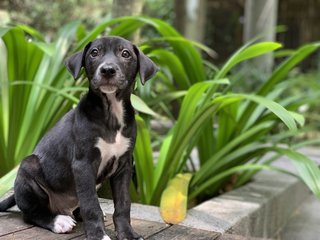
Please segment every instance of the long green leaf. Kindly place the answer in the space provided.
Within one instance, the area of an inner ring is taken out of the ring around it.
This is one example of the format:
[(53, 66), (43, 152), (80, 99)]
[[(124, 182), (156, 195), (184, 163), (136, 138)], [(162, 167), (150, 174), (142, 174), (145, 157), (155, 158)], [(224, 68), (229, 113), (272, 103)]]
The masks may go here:
[(179, 58), (174, 54), (166, 50), (162, 49), (158, 49), (149, 53), (149, 57), (150, 57), (156, 60), (156, 62), (161, 63), (162, 66), (166, 66), (170, 69), (170, 73), (172, 74), (174, 79), (178, 85), (180, 90), (187, 89), (190, 85), (190, 81)]
[(2, 196), (11, 189), (12, 189), (14, 182), (18, 169), (18, 167), (17, 167), (13, 169), (8, 173), (7, 174), (0, 178), (0, 197)]
[[(291, 56), (276, 69), (271, 76), (261, 87), (258, 91), (257, 94), (258, 95), (264, 96), (268, 94), (272, 88), (273, 88), (288, 75), (289, 71), (303, 60), (308, 56), (315, 51), (320, 47), (320, 43), (313, 43), (311, 44), (307, 44), (300, 48)], [(251, 115), (257, 106), (255, 103), (250, 103), (247, 107), (240, 119), (239, 124), (239, 129), (243, 129), (244, 127), (247, 123)]]
[(290, 149), (278, 148), (275, 150), (282, 154), (288, 156), (291, 161), (292, 161), (299, 173), (299, 175), (305, 183), (320, 201), (320, 172), (319, 168), (314, 161), (313, 161), (306, 156), (296, 151)]
[(203, 183), (193, 191), (190, 193), (189, 198), (189, 202), (207, 189), (213, 186), (218, 181), (241, 171), (254, 170), (274, 170), (288, 174), (293, 175), (293, 174), (282, 169), (267, 165), (259, 164), (248, 164), (246, 165), (233, 167), (214, 176), (205, 182)]
[(296, 120), (300, 122), (301, 122), (301, 118), (302, 116), (298, 114), (294, 115), (289, 112), (279, 104), (271, 100), (262, 97), (257, 95), (239, 94), (239, 95), (267, 108), (283, 121), (284, 124), (291, 130), (295, 130), (297, 129)]
[(131, 101), (134, 108), (138, 111), (142, 113), (143, 113), (156, 117), (160, 118), (159, 117), (159, 115), (152, 110), (142, 99), (137, 96), (133, 94), (131, 94)]
[[(272, 51), (273, 51), (281, 47), (282, 45), (278, 43), (272, 42), (263, 42), (254, 44), (249, 43), (240, 48), (236, 53), (232, 55), (228, 61), (224, 64), (221, 70), (216, 73), (215, 79), (217, 79), (224, 78), (229, 71), (236, 65), (242, 62), (266, 53)], [(201, 104), (205, 104), (211, 99), (217, 88), (216, 86), (212, 86), (206, 94), (206, 96)]]
[(217, 79), (225, 77), (225, 76), (230, 69), (239, 63), (244, 61), (264, 54), (268, 52), (273, 51), (283, 46), (279, 43), (271, 42), (260, 42), (262, 43), (257, 43), (249, 46), (246, 48), (242, 49), (231, 57), (228, 61), (219, 72), (216, 77)]
[(151, 194), (152, 194), (154, 175), (152, 150), (149, 132), (142, 118), (137, 115), (136, 114), (137, 130), (137, 136), (136, 143), (134, 151), (134, 155), (136, 166), (136, 170), (139, 189), (141, 197), (141, 201), (145, 203), (150, 203)]
[(257, 135), (259, 132), (269, 128), (271, 126), (272, 122), (265, 122), (258, 124), (252, 128), (238, 136), (227, 144), (217, 152), (209, 159), (208, 159), (206, 163), (202, 165), (200, 169), (195, 173), (193, 178), (191, 182), (191, 186), (194, 187), (202, 181), (210, 177), (212, 172), (215, 168), (216, 163), (224, 156), (233, 150), (238, 146), (241, 144), (245, 144), (251, 137)]

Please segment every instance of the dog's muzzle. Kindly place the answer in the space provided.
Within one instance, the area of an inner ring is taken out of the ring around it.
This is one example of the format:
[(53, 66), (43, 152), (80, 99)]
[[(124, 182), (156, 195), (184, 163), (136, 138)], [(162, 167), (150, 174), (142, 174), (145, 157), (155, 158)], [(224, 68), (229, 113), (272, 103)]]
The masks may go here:
[(117, 89), (122, 89), (125, 81), (124, 80), (120, 70), (118, 66), (114, 64), (101, 64), (98, 68), (93, 83), (96, 87), (98, 89), (104, 93), (108, 94), (116, 92)]

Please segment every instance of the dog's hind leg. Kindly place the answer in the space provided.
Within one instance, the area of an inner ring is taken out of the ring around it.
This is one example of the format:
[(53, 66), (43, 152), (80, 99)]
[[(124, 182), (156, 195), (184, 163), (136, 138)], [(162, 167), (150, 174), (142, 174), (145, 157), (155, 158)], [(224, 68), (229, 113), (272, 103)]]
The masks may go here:
[(43, 179), (38, 156), (32, 155), (22, 161), (14, 186), (15, 192), (16, 203), (20, 209), (23, 213), (24, 219), (27, 222), (50, 230), (57, 233), (66, 233), (71, 231), (75, 225), (75, 221), (70, 216), (64, 215), (59, 215), (52, 213), (49, 207), (49, 197), (42, 185), (42, 181)]

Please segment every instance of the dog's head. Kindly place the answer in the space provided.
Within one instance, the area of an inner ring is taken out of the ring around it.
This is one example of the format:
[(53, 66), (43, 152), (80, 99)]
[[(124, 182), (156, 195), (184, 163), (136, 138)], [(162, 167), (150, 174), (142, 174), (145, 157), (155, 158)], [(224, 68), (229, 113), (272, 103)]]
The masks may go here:
[(79, 76), (81, 68), (84, 67), (87, 76), (90, 82), (90, 85), (93, 90), (99, 91), (106, 93), (113, 93), (119, 90), (126, 89), (132, 86), (138, 71), (140, 75), (141, 83), (143, 84), (157, 72), (158, 67), (134, 45), (130, 42), (120, 37), (103, 37), (87, 44), (83, 51), (78, 52), (66, 59), (65, 63), (69, 71), (75, 79)]

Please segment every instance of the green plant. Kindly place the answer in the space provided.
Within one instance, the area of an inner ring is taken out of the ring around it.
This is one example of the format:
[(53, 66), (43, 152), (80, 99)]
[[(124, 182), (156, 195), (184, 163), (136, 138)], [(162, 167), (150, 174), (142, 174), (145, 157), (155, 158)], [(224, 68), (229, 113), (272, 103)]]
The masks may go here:
[[(0, 29), (0, 45), (2, 54), (0, 68), (0, 96), (1, 100), (0, 109), (0, 165), (0, 176), (2, 176), (14, 167), (21, 161), (23, 157), (31, 153), (40, 136), (78, 100), (72, 93), (84, 90), (79, 86), (74, 88), (74, 83), (68, 76), (62, 65), (63, 58), (71, 45), (78, 26), (80, 22), (74, 22), (61, 29), (55, 42), (51, 44), (46, 44), (43, 39), (40, 33), (26, 26), (20, 26)], [(10, 177), (10, 185), (12, 185), (13, 177)], [(1, 185), (2, 189), (7, 185)], [(15, 170), (10, 174), (14, 175)], [(31, 37), (26, 36), (27, 33)]]
[[(280, 65), (254, 95), (250, 95), (251, 102), (227, 109), (227, 118), (232, 117), (232, 121), (225, 121), (224, 115), (218, 126), (225, 126), (222, 128), (218, 128), (219, 144), (220, 148), (216, 149), (215, 153), (195, 174), (191, 184), (191, 189), (195, 189), (191, 194), (191, 198), (196, 196), (204, 191), (208, 191), (212, 193), (220, 189), (226, 178), (217, 179), (227, 171), (230, 173), (233, 168), (237, 168), (239, 172), (239, 166), (249, 162), (254, 159), (256, 164), (266, 152), (272, 152), (272, 151), (290, 156), (297, 168), (301, 177), (307, 185), (311, 186), (314, 193), (319, 197), (319, 192), (317, 189), (317, 180), (320, 175), (319, 171), (311, 160), (305, 157), (301, 158), (301, 154), (294, 151), (294, 146), (285, 150), (277, 145), (282, 141), (268, 141), (270, 131), (279, 125), (279, 121), (275, 117), (274, 113), (285, 123), (291, 131), (297, 130), (294, 121), (297, 121), (301, 126), (303, 123), (303, 117), (294, 112), (280, 113), (281, 106), (290, 109), (292, 105), (296, 103), (305, 96), (296, 96), (296, 99), (281, 98), (280, 95), (291, 85), (290, 81), (284, 81), (289, 71), (306, 57), (320, 47), (319, 43), (315, 43), (306, 45), (297, 50)], [(274, 111), (268, 107), (269, 103), (275, 106)], [(271, 161), (267, 161), (260, 163), (269, 166)], [(276, 101), (280, 103), (277, 107), (271, 101)], [(284, 135), (283, 130), (278, 133), (272, 135)], [(243, 166), (243, 168), (251, 168), (250, 164)], [(259, 101), (252, 99), (252, 97), (261, 99)], [(307, 176), (317, 176), (313, 179)], [(211, 176), (216, 176), (214, 180)], [(296, 110), (296, 107), (292, 109)], [(270, 144), (271, 146), (265, 145)]]
[[(163, 135), (155, 134), (150, 127), (149, 116), (137, 115), (138, 135), (134, 155), (136, 164), (135, 168), (136, 176), (135, 181), (130, 185), (133, 199), (144, 203), (158, 205), (162, 193), (171, 178), (182, 172), (192, 172), (193, 176), (189, 188), (189, 199), (200, 198), (214, 195), (222, 188), (230, 176), (235, 173), (239, 173), (238, 184), (245, 182), (260, 169), (276, 169), (269, 164), (280, 155), (288, 155), (293, 160), (297, 167), (301, 177), (318, 197), (319, 189), (317, 182), (320, 178), (319, 170), (311, 160), (295, 151), (296, 146), (281, 147), (277, 145), (292, 136), (298, 131), (297, 125), (303, 125), (304, 119), (301, 115), (295, 112), (300, 103), (305, 103), (298, 95), (295, 99), (283, 95), (291, 82), (286, 80), (287, 73), (306, 57), (319, 48), (319, 43), (308, 44), (295, 51), (275, 70), (267, 81), (253, 94), (232, 93), (232, 75), (228, 75), (233, 67), (242, 62), (260, 55), (281, 48), (280, 44), (271, 42), (257, 43), (250, 43), (239, 49), (220, 70), (203, 59), (198, 50), (201, 49), (210, 54), (212, 51), (204, 46), (185, 39), (170, 26), (161, 20), (144, 17), (123, 17), (123, 18), (108, 20), (86, 34), (82, 27), (76, 28), (77, 41), (73, 49), (78, 50), (84, 47), (86, 43), (95, 38), (108, 27), (112, 27), (108, 35), (128, 36), (138, 29), (144, 26), (152, 27), (159, 33), (159, 37), (147, 40), (140, 45), (141, 49), (146, 53), (161, 67), (161, 71), (157, 74), (157, 81), (151, 80), (152, 84), (137, 89), (140, 96), (161, 114), (172, 121), (173, 125), (168, 132)], [(190, 160), (191, 150), (198, 149), (199, 163), (193, 163), (194, 169), (187, 168), (187, 164)], [(152, 149), (153, 145), (160, 149), (156, 164), (154, 164)], [(174, 117), (171, 106), (173, 100), (178, 106), (178, 119)], [(62, 92), (69, 91), (73, 94), (75, 90), (58, 86), (55, 94)], [(160, 116), (149, 109), (140, 101), (142, 109), (158, 118)], [(271, 151), (276, 152), (275, 156), (266, 160), (261, 160), (264, 155)], [(47, 45), (43, 42), (36, 47), (44, 50), (48, 51)], [(67, 108), (72, 104), (68, 102), (61, 105)], [(40, 35), (33, 32), (32, 36)], [(69, 78), (64, 75), (63, 79)]]
[[(297, 122), (301, 127), (304, 123), (303, 116), (295, 112), (304, 97), (300, 95), (294, 99), (282, 96), (291, 83), (286, 77), (291, 69), (320, 47), (318, 43), (305, 45), (291, 54), (272, 74), (268, 80), (253, 94), (239, 94), (232, 93), (232, 82), (225, 78), (233, 67), (244, 61), (281, 47), (279, 44), (267, 42), (254, 44), (249, 43), (236, 52), (221, 69), (209, 66), (214, 76), (211, 80), (206, 77), (206, 63), (201, 57), (193, 52), (193, 42), (183, 45), (186, 41), (169, 26), (161, 25), (165, 30), (161, 30), (162, 40), (168, 40), (170, 52), (163, 48), (151, 51), (150, 55), (165, 69), (169, 69), (169, 75), (164, 70), (162, 87), (170, 92), (163, 96), (155, 95), (158, 106), (164, 105), (176, 98), (183, 98), (178, 119), (173, 121), (173, 126), (161, 142), (157, 164), (153, 167), (153, 156), (150, 150), (152, 143), (148, 125), (142, 119), (138, 118), (139, 133), (135, 153), (137, 161), (137, 187), (135, 196), (139, 195), (141, 202), (158, 205), (160, 197), (168, 182), (178, 173), (191, 170), (185, 167), (192, 149), (197, 148), (200, 160), (198, 169), (195, 170), (189, 188), (189, 200), (198, 197), (212, 196), (218, 193), (232, 174), (241, 174), (238, 180), (238, 184), (248, 181), (257, 170), (266, 169), (283, 170), (272, 167), (271, 162), (281, 155), (288, 155), (296, 165), (301, 177), (317, 196), (319, 196), (317, 184), (320, 175), (319, 171), (311, 160), (295, 151), (295, 146), (279, 147), (285, 138), (281, 137), (287, 134), (290, 138), (293, 133), (298, 131)], [(260, 161), (267, 152), (275, 152), (277, 156), (265, 161)], [(179, 41), (179, 47), (171, 43)], [(150, 89), (151, 93), (156, 93), (156, 89)], [(283, 129), (283, 122), (289, 130)], [(272, 133), (277, 128), (282, 131)], [(270, 141), (271, 136), (278, 140)], [(200, 74), (193, 76), (195, 72)], [(184, 56), (194, 56), (189, 58)]]
[[(193, 148), (197, 147), (200, 158), (200, 166), (194, 173), (189, 190), (189, 200), (198, 197), (214, 196), (224, 185), (232, 173), (241, 173), (238, 183), (248, 181), (257, 170), (265, 169), (276, 169), (269, 164), (281, 155), (288, 155), (297, 168), (300, 176), (315, 194), (320, 198), (318, 183), (320, 173), (313, 161), (295, 151), (296, 146), (278, 147), (283, 141), (283, 137), (277, 141), (270, 141), (270, 135), (275, 137), (297, 132), (297, 122), (301, 127), (304, 122), (303, 116), (293, 111), (305, 101), (304, 95), (298, 95), (294, 98), (282, 96), (291, 83), (286, 77), (290, 70), (313, 52), (319, 48), (319, 43), (307, 44), (294, 52), (274, 71), (270, 77), (255, 94), (236, 94), (229, 92), (232, 87), (232, 82), (225, 88), (221, 88), (221, 84), (228, 85), (223, 77), (238, 63), (276, 49), (281, 45), (274, 43), (259, 43), (246, 45), (233, 55), (221, 69), (217, 71), (213, 80), (205, 82), (205, 78), (192, 85), (184, 97), (178, 118), (162, 143), (157, 163), (153, 171), (148, 171), (147, 176), (141, 173), (141, 179), (153, 179), (142, 186), (139, 190), (142, 196), (141, 200), (151, 204), (159, 204), (160, 195), (165, 188), (169, 179), (173, 178), (177, 173), (190, 170), (186, 169), (186, 162)], [(136, 158), (141, 166), (137, 169), (143, 169), (152, 162), (152, 155), (148, 153), (142, 154), (138, 152)], [(184, 69), (189, 69), (195, 60), (200, 61), (196, 66), (202, 66), (197, 72), (203, 71), (203, 60), (194, 58), (192, 62), (184, 61), (182, 64)], [(147, 131), (141, 131), (141, 142), (149, 144), (150, 140), (145, 140), (150, 137)], [(267, 152), (275, 152), (277, 156), (264, 161), (260, 161)], [(145, 145), (138, 143), (136, 147), (137, 151), (141, 151)], [(270, 134), (274, 128), (280, 128), (281, 131)], [(171, 68), (180, 68), (179, 64), (174, 65), (170, 62)], [(282, 126), (283, 122), (290, 131), (286, 131)], [(140, 181), (139, 186), (144, 183)], [(185, 47), (185, 52), (189, 51)], [(140, 127), (144, 127), (141, 122)], [(212, 127), (216, 124), (217, 128)]]

